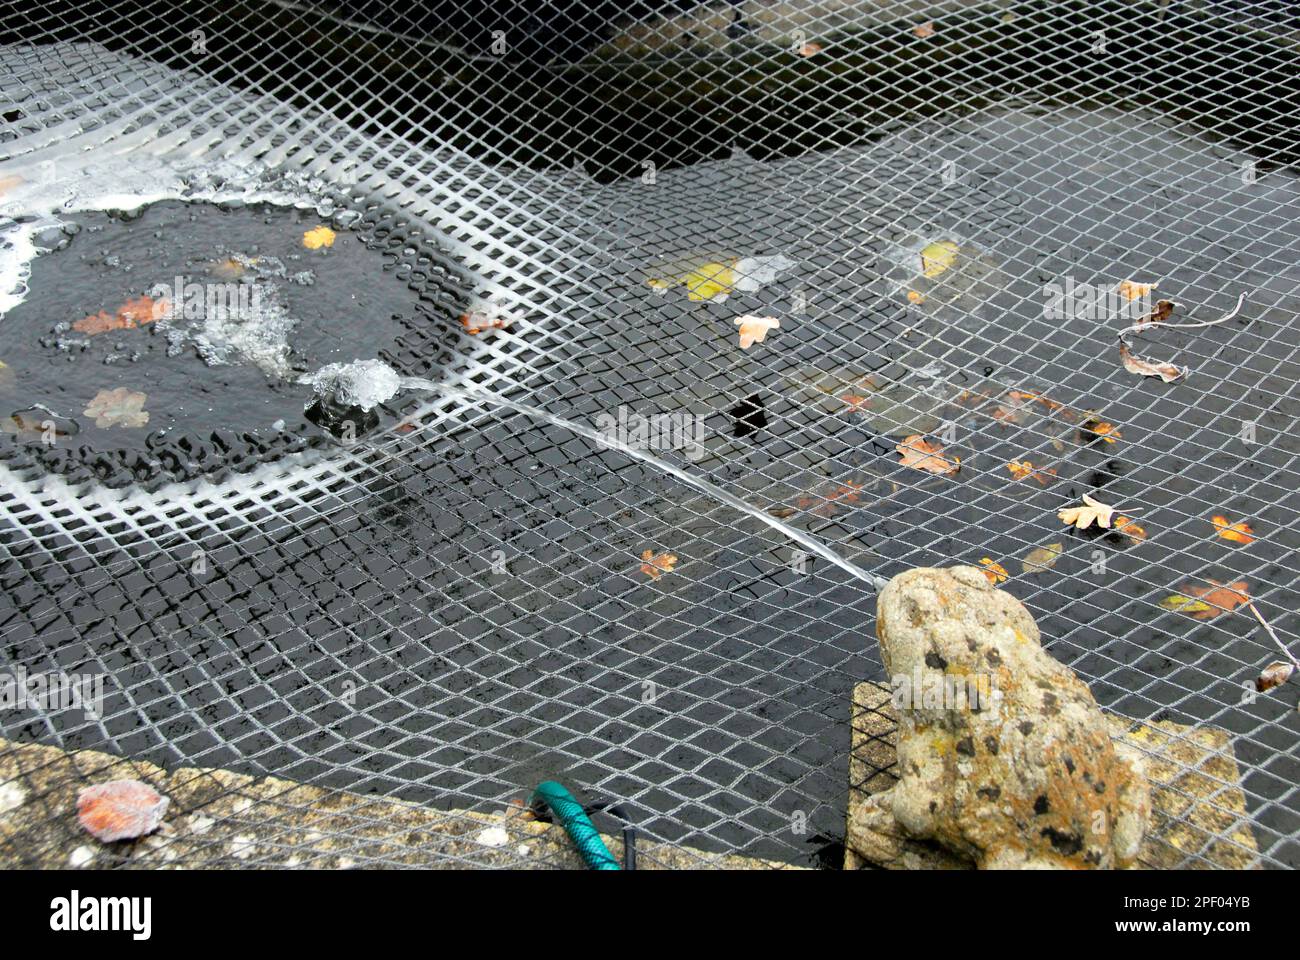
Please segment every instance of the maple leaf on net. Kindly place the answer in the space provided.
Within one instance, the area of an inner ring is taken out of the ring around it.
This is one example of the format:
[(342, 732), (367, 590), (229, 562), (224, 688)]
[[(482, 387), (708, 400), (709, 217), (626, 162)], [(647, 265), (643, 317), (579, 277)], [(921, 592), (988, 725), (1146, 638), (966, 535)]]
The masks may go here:
[(939, 443), (926, 440), (923, 435), (917, 434), (910, 436), (899, 442), (896, 449), (901, 455), (901, 465), (937, 475), (954, 475), (960, 470), (960, 458), (955, 457), (950, 460), (943, 456), (943, 448)]
[(1058, 513), (1059, 519), (1067, 524), (1072, 524), (1079, 529), (1085, 529), (1089, 527), (1095, 522), (1099, 527), (1106, 528), (1111, 527), (1111, 520), (1116, 508), (1096, 500), (1085, 493), (1082, 497), (1082, 506), (1061, 509)]

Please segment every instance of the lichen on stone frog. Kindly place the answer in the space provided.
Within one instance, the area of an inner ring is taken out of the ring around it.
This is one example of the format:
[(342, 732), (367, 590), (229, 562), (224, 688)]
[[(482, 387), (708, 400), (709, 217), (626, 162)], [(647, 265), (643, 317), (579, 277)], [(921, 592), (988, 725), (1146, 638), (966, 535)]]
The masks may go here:
[[(890, 810), (896, 823), (911, 837), (935, 842), (983, 868), (1107, 868), (1128, 866), (1135, 860), (1150, 816), (1149, 793), (1140, 754), (1113, 741), (1106, 720), (1086, 684), (1041, 647), (1038, 627), (1024, 606), (1008, 593), (994, 588), (980, 569), (965, 566), (942, 569), (920, 567), (897, 576), (880, 592), (876, 627), (885, 667), (894, 683), (899, 719), (897, 785), (872, 800)], [(983, 697), (922, 696), (929, 689), (984, 691)]]

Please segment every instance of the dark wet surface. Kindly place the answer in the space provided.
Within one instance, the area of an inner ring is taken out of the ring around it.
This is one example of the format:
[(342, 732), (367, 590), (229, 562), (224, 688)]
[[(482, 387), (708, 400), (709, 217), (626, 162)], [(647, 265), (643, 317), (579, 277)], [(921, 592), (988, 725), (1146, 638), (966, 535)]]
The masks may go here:
[[(393, 269), (399, 260), (415, 261), (416, 248), (394, 251), (371, 235), (339, 229), (332, 245), (308, 250), (302, 234), (323, 225), (315, 211), (263, 205), (246, 206), (163, 200), (130, 215), (88, 212), (68, 216), (69, 228), (51, 231), (51, 251), (35, 259), (30, 283), (33, 293), (0, 323), (0, 357), (6, 365), (0, 384), (0, 417), (22, 411), (18, 420), (9, 419), (0, 443), (0, 456), (34, 461), (71, 481), (94, 477), (110, 486), (183, 479), (252, 467), (290, 453), (328, 445), (303, 415), (311, 390), (293, 381), (326, 363), (367, 357), (391, 346), (403, 330), (430, 324), (431, 308)], [(247, 351), (225, 341), (196, 341), (211, 306), (240, 312), (231, 329), (284, 327), (282, 359), (271, 346), (252, 338)], [(102, 427), (86, 411), (102, 390), (144, 394), (137, 405), (148, 420), (108, 418)], [(184, 315), (167, 319), (163, 303)]]

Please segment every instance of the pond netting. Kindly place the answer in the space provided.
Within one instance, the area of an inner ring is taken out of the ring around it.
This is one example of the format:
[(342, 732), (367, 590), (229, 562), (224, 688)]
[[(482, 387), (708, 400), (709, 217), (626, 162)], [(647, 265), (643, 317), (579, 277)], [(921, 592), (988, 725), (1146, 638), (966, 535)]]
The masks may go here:
[[(277, 866), (334, 857), (367, 864), (527, 865), (540, 857), (491, 831), (492, 819), (552, 779), (572, 789), (609, 835), (631, 824), (645, 847), (704, 864), (732, 854), (803, 866), (843, 862), (855, 686), (888, 683), (874, 636), (876, 588), (908, 567), (972, 564), (1028, 605), (1052, 655), (1080, 674), (1109, 713), (1183, 744), (1220, 743), (1227, 765), (1193, 749), (1162, 753), (1173, 798), (1148, 842), (1167, 866), (1300, 866), (1300, 727), (1295, 678), (1260, 692), (1260, 673), (1296, 654), (1300, 386), (1300, 20), (1273, 3), (749, 3), (668, 6), (397, 4), (206, 2), (40, 5), (0, 10), (0, 346), (0, 667), (11, 677), (100, 677), (96, 709), (29, 695), (0, 713), (7, 807), (28, 809), (24, 829), (0, 831), (6, 863), (43, 863), (77, 813), (41, 770), (69, 759), (74, 788), (154, 767), (234, 794), (249, 782), (304, 788), (343, 818), (278, 843), (236, 823), (237, 841), (204, 843), (192, 821), (153, 839), (162, 862)], [(342, 425), (315, 414), (301, 376), (329, 363), (368, 359), (457, 390), (407, 390)], [(220, 818), (298, 823), (302, 807), (263, 788)], [(1088, 497), (1117, 509), (1110, 529), (1069, 527), (1057, 515)], [(185, 295), (189, 283), (252, 296), (233, 320)], [(405, 816), (416, 807), (464, 829), (413, 831)], [(129, 843), (96, 855), (124, 865), (143, 855)]]

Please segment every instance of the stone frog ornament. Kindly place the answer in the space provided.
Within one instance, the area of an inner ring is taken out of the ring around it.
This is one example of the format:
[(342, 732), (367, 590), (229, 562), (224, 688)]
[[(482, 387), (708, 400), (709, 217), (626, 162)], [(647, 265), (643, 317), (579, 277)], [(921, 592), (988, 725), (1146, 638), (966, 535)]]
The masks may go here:
[[(1071, 670), (1043, 651), (1035, 622), (1019, 600), (993, 587), (979, 568), (917, 568), (896, 576), (878, 595), (877, 628), (884, 664), (894, 684), (899, 721), (897, 750), (899, 783), (876, 798), (909, 836), (935, 842), (985, 868), (1107, 868), (1128, 866), (1135, 860), (1150, 817), (1149, 791), (1140, 754), (1111, 740), (1109, 725), (1088, 688)], [(953, 699), (924, 694), (939, 689), (983, 690), (986, 695)]]

